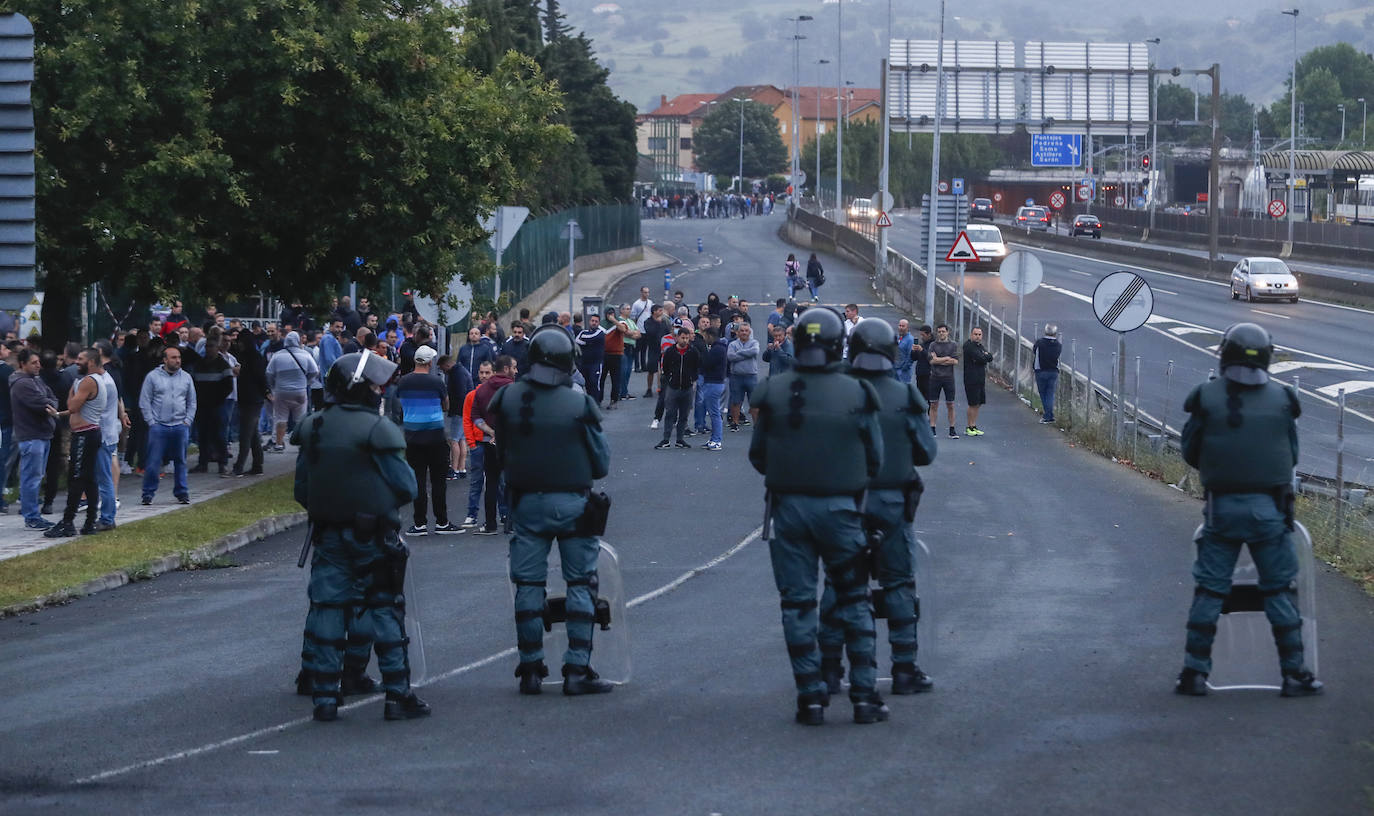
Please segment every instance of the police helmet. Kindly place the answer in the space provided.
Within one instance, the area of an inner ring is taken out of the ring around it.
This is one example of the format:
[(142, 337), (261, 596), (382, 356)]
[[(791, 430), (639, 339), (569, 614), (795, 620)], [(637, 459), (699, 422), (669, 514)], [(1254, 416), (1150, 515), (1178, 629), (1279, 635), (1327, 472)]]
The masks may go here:
[(332, 403), (373, 405), (377, 402), (371, 386), (386, 386), (397, 370), (397, 364), (373, 353), (369, 348), (359, 352), (345, 354), (336, 360), (326, 374), (325, 383), (326, 396)]
[(854, 369), (866, 371), (891, 371), (894, 367), (898, 350), (898, 343), (895, 330), (884, 320), (876, 318), (868, 318), (861, 321), (852, 329), (849, 339), (849, 356), (850, 364)]
[(570, 376), (577, 364), (578, 350), (567, 330), (557, 324), (543, 324), (530, 335), (528, 355), (529, 371), (527, 378), (537, 383), (548, 385), (558, 385), (571, 384)]
[(1243, 385), (1262, 385), (1270, 379), (1267, 370), (1270, 364), (1273, 352), (1272, 340), (1267, 330), (1255, 323), (1243, 322), (1231, 325), (1226, 331), (1219, 348), (1220, 368), (1224, 378)]
[(798, 367), (822, 367), (829, 363), (840, 360), (843, 354), (845, 337), (842, 318), (831, 306), (810, 307), (798, 317), (794, 327), (794, 346)]

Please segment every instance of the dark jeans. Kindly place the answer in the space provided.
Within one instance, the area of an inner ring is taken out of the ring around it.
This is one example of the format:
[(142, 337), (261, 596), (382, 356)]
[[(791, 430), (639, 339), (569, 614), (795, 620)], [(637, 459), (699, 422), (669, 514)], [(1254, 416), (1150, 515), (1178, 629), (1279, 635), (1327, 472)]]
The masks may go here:
[(624, 361), (623, 355), (617, 354), (607, 354), (604, 359), (604, 363), (601, 369), (598, 391), (598, 396), (607, 394), (606, 383), (609, 377), (611, 387), (609, 392), (610, 402), (619, 402), (620, 396), (619, 384), (621, 367)]
[(264, 401), (240, 401), (238, 415), (239, 421), (238, 426), (239, 446), (238, 455), (233, 470), (240, 473), (244, 471), (244, 466), (251, 450), (253, 471), (261, 471), (263, 466), (263, 450), (261, 437), (258, 431), (258, 422)]
[(1043, 407), (1043, 413), (1042, 418), (1046, 421), (1055, 421), (1054, 408), (1057, 382), (1059, 371), (1055, 370), (1043, 371), (1039, 370), (1035, 371), (1035, 376), (1037, 388)]
[[(413, 505), (414, 524), (419, 528), (427, 523), (428, 498), (432, 497), (435, 521), (441, 526), (449, 523), (446, 494), (449, 465), (449, 447), (446, 441), (426, 443), (408, 443), (406, 450), (406, 459), (414, 472), (418, 489)], [(426, 493), (426, 482), (428, 478), (429, 497)]]
[(501, 458), (496, 445), (484, 441), (481, 445), (483, 453), (483, 468), (485, 487), (484, 504), (485, 528), (490, 529), (496, 529), (498, 521), (497, 511), (498, 505), (498, 495), (502, 469)]
[(671, 386), (666, 386), (663, 390), (664, 419), (662, 424), (663, 432), (662, 441), (667, 442), (674, 431), (676, 441), (684, 441), (684, 434), (689, 417), (693, 410), (693, 388), (678, 389)]
[(85, 525), (93, 527), (97, 520), (100, 507), (96, 457), (102, 453), (101, 432), (98, 427), (90, 430), (72, 433), (70, 445), (67, 501), (63, 516), (64, 523), (73, 523), (79, 503), (83, 495), (89, 496)]
[[(126, 444), (126, 461), (132, 468), (146, 468), (147, 453), (148, 427), (139, 407), (136, 402), (130, 411), (126, 404), (131, 423)], [(161, 467), (161, 463), (157, 463), (156, 467)]]
[(198, 407), (196, 418), (198, 429), (198, 443), (199, 447), (198, 466), (207, 466), (212, 463), (222, 465), (228, 463), (228, 452), (223, 440), (222, 413), (223, 402), (215, 403), (208, 402)]

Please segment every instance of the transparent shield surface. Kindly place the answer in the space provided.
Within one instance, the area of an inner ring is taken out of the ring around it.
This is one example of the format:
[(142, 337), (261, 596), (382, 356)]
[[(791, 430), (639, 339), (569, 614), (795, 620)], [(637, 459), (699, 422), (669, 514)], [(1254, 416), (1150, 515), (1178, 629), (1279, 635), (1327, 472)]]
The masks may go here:
[[(627, 684), (631, 677), (631, 658), (626, 612), (626, 600), (618, 553), (609, 543), (599, 539), (597, 574), (598, 622), (593, 628), (591, 666), (603, 679), (616, 684)], [(547, 624), (544, 640), (545, 662), (551, 669), (545, 684), (562, 683), (561, 668), (568, 643), (566, 625), (562, 622)], [(566, 585), (562, 572), (557, 543), (550, 550), (547, 580), (547, 599), (566, 598)]]
[(428, 676), (421, 620), (420, 607), (414, 573), (415, 550), (411, 549), (406, 565), (404, 590), (405, 600), (404, 618), (405, 634), (409, 640), (408, 649), (408, 656), (410, 672), (410, 682), (417, 685), (424, 683)]

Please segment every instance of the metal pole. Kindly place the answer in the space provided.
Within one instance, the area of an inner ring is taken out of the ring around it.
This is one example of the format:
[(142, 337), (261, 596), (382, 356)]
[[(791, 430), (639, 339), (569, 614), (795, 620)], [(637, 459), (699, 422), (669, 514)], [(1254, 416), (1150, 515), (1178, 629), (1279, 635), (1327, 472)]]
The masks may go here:
[(1084, 411), (1085, 421), (1085, 425), (1091, 423), (1092, 408), (1095, 394), (1092, 377), (1093, 373), (1093, 346), (1087, 348), (1088, 355), (1086, 372), (1087, 386), (1085, 397), (1085, 407)]
[(1005, 348), (1007, 332), (1006, 315), (1006, 306), (1002, 305), (1000, 313), (1000, 317), (999, 360), (999, 365), (1005, 370), (1006, 368), (1005, 363), (1007, 359)]
[(1335, 549), (1339, 554), (1342, 544), (1342, 531), (1344, 515), (1343, 509), (1345, 498), (1345, 491), (1343, 475), (1344, 429), (1344, 420), (1346, 401), (1346, 391), (1341, 387), (1338, 391), (1337, 451), (1336, 456), (1336, 497), (1335, 520)]
[(843, 128), (844, 124), (841, 113), (841, 104), (843, 93), (843, 65), (842, 58), (843, 48), (842, 11), (843, 3), (839, 1), (836, 5), (837, 11), (837, 57), (836, 64), (837, 68), (836, 103), (837, 135), (836, 154), (836, 217), (837, 223), (841, 216), (840, 212), (843, 208), (842, 188), (843, 182), (842, 147)]
[(501, 279), (500, 272), (502, 264), (502, 257), (504, 241), (503, 236), (504, 219), (498, 209), (496, 220), (496, 233), (495, 260), (496, 270), (494, 278), (494, 302), (499, 310), (500, 297), (501, 291)]
[(1169, 399), (1174, 365), (1173, 361), (1169, 360), (1166, 368), (1166, 372), (1164, 392), (1164, 402), (1161, 417), (1161, 446), (1166, 442), (1168, 435), (1167, 421), (1170, 407)]
[[(816, 165), (814, 185), (817, 208), (823, 216), (823, 205), (821, 199), (821, 180), (820, 133), (819, 129), (820, 123), (821, 109), (820, 78), (818, 70), (818, 76), (816, 90), (816, 118), (815, 141)], [(829, 60), (821, 59), (817, 61), (817, 66), (829, 64)]]
[(1119, 429), (1116, 416), (1118, 402), (1117, 381), (1117, 373), (1120, 368), (1119, 363), (1120, 356), (1119, 352), (1113, 352), (1112, 359), (1112, 377), (1110, 385), (1111, 391), (1111, 401), (1109, 414), (1111, 423), (1111, 435), (1114, 446), (1119, 440)]
[(1125, 418), (1125, 368), (1126, 352), (1125, 333), (1118, 333), (1117, 369), (1116, 373), (1117, 381), (1117, 423), (1116, 438), (1119, 443), (1123, 441)]
[[(889, 183), (889, 165), (890, 129), (887, 117), (888, 63), (885, 55), (881, 62), (881, 78), (880, 76), (882, 128), (880, 132), (881, 146), (881, 160), (879, 176), (879, 209), (886, 213), (886, 208), (882, 206), (887, 196)], [(880, 295), (886, 291), (886, 277), (888, 246), (888, 228), (878, 228), (877, 262), (875, 271)]]
[(1134, 388), (1135, 392), (1133, 413), (1134, 417), (1132, 439), (1132, 463), (1138, 462), (1138, 442), (1140, 434), (1140, 396), (1141, 374), (1141, 358), (1138, 354), (1135, 358), (1135, 379)]
[(967, 337), (964, 327), (964, 307), (965, 285), (965, 273), (966, 263), (961, 262), (956, 264), (959, 277), (958, 304), (958, 325), (959, 337), (961, 341)]
[(1076, 339), (1071, 341), (1071, 349), (1070, 370), (1068, 400), (1068, 413), (1070, 426), (1074, 425), (1074, 393), (1076, 389)]
[(1215, 266), (1220, 259), (1219, 246), (1219, 221), (1221, 206), (1219, 185), (1221, 138), (1220, 122), (1221, 112), (1220, 65), (1214, 63), (1210, 69), (1212, 90), (1211, 107), (1212, 133), (1210, 152), (1208, 214), (1208, 230), (1209, 264)]
[(1295, 153), (1297, 140), (1296, 113), (1297, 25), (1300, 9), (1295, 8), (1280, 12), (1293, 17), (1292, 70), (1290, 88), (1290, 129), (1289, 162), (1287, 185), (1287, 243), (1292, 246), (1294, 232), (1293, 222), (1295, 209)]
[(1015, 384), (1014, 389), (1019, 397), (1020, 391), (1020, 369), (1022, 326), (1024, 278), (1018, 269), (1018, 283), (1017, 320), (1015, 338)]
[(1155, 224), (1155, 215), (1158, 192), (1156, 180), (1157, 172), (1156, 168), (1159, 162), (1157, 134), (1158, 128), (1158, 86), (1156, 73), (1151, 70), (1151, 89), (1153, 100), (1153, 107), (1150, 161), (1150, 167), (1147, 173), (1147, 183), (1149, 187), (1149, 220), (1148, 231), (1153, 234)]
[(745, 101), (744, 97), (737, 100), (740, 104), (739, 131), (739, 152), (738, 156), (739, 190), (739, 195), (743, 194), (742, 158), (743, 144), (743, 130), (744, 124), (743, 120)]
[(574, 246), (575, 238), (573, 237), (571, 228), (569, 228), (568, 251), (569, 258), (568, 271), (569, 276), (568, 293), (570, 321), (572, 316), (576, 313), (574, 307), (574, 296), (573, 291), (574, 279), (575, 251)]
[(927, 249), (927, 279), (926, 284), (927, 302), (926, 321), (931, 322), (933, 315), (930, 305), (933, 301), (935, 274), (938, 208), (938, 188), (940, 165), (941, 122), (944, 113), (943, 98), (943, 63), (945, 0), (940, 1), (939, 37), (937, 47), (936, 80), (936, 105), (932, 143), (931, 173), (929, 197), (930, 211), (928, 218)]

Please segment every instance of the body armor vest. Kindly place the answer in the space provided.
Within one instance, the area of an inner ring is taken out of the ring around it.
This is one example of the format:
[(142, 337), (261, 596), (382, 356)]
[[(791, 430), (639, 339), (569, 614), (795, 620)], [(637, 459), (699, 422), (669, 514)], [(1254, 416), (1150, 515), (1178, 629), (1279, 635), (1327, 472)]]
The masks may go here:
[(934, 457), (933, 435), (924, 446), (918, 447), (915, 436), (926, 426), (928, 404), (919, 395), (914, 385), (897, 381), (886, 372), (872, 376), (857, 371), (856, 376), (873, 386), (878, 395), (880, 406), (878, 416), (883, 448), (883, 464), (880, 473), (871, 483), (871, 488), (894, 489), (903, 487), (918, 478), (913, 466), (930, 464)]
[(860, 493), (869, 486), (868, 457), (875, 454), (882, 459), (882, 439), (868, 437), (879, 402), (870, 384), (842, 374), (810, 371), (793, 371), (768, 378), (764, 387), (764, 398), (759, 402), (761, 427), (755, 432), (765, 434), (765, 483), (768, 490), (784, 493), (824, 496)]
[(296, 440), (307, 467), (307, 510), (311, 521), (353, 525), (358, 514), (369, 514), (395, 522), (398, 518), (399, 503), (394, 492), (374, 462), (373, 455), (390, 455), (404, 457), (405, 443), (402, 431), (393, 423), (366, 406), (338, 405), (306, 416), (297, 428)]
[(1291, 482), (1297, 456), (1296, 418), (1300, 412), (1296, 397), (1289, 388), (1272, 381), (1260, 386), (1232, 386), (1228, 392), (1227, 380), (1219, 378), (1198, 386), (1196, 393), (1198, 409), (1203, 413), (1198, 468), (1204, 488), (1219, 492), (1264, 492)]
[(568, 387), (548, 387), (521, 381), (502, 387), (493, 398), (487, 414), (494, 419), (507, 484), (517, 490), (536, 492), (582, 492), (590, 489), (594, 481), (593, 465), (586, 440), (587, 423), (599, 423), (591, 398)]

